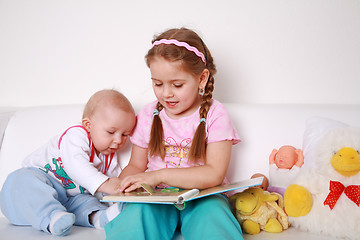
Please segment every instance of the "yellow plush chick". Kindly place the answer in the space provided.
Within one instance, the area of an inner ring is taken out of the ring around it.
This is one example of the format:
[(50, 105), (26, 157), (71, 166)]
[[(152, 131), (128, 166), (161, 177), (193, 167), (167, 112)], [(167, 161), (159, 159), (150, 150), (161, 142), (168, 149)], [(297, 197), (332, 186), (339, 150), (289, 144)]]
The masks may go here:
[(235, 207), (236, 216), (244, 231), (249, 234), (256, 234), (263, 230), (268, 232), (277, 233), (281, 232), (289, 227), (289, 224), (287, 216), (283, 210), (283, 199), (281, 195), (276, 193), (271, 193), (264, 191), (260, 188), (249, 188), (242, 192), (236, 194), (230, 197), (230, 201)]
[[(285, 210), (289, 217), (289, 221), (291, 225), (301, 230), (330, 236), (345, 239), (359, 239), (360, 233), (360, 153), (360, 129), (343, 126), (337, 124), (337, 126), (325, 132), (321, 136), (317, 136), (315, 131), (323, 125), (317, 125), (311, 126), (312, 131), (308, 134), (313, 138), (318, 137), (308, 145), (308, 149), (304, 151), (305, 158), (305, 162), (311, 162), (311, 164), (300, 171), (293, 184), (288, 187), (285, 192), (284, 199)], [(304, 139), (304, 143), (307, 144), (307, 139)]]

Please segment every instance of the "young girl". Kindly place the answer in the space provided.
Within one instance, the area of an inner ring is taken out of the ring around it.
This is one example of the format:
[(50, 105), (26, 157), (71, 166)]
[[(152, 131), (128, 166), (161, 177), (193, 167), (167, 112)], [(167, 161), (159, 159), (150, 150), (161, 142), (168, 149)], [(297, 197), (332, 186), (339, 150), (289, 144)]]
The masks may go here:
[(28, 156), (23, 162), (23, 168), (17, 170), (10, 174), (5, 182), (0, 195), (1, 210), (11, 223), (17, 225), (31, 225), (35, 228), (56, 236), (63, 236), (68, 234), (74, 224), (82, 226), (101, 228), (110, 220), (114, 218), (122, 209), (122, 204), (116, 204), (108, 208), (99, 202), (93, 194), (100, 192), (111, 194), (119, 192), (120, 182), (119, 175), (121, 170), (118, 160), (118, 152), (124, 145), (128, 136), (135, 126), (136, 120), (134, 110), (127, 98), (119, 92), (114, 90), (102, 90), (94, 94), (89, 100), (85, 107), (83, 114), (82, 125), (76, 125), (69, 128), (63, 133), (53, 138), (46, 144)]
[[(129, 164), (123, 171), (120, 176), (122, 180), (121, 189), (125, 192), (129, 192), (139, 188), (141, 183), (145, 183), (151, 186), (164, 187), (169, 186), (187, 189), (196, 188), (201, 189), (215, 186), (223, 183), (230, 159), (232, 145), (240, 141), (231, 121), (228, 112), (218, 101), (212, 99), (212, 94), (214, 87), (214, 76), (216, 69), (210, 52), (199, 36), (194, 32), (185, 28), (168, 30), (154, 39), (152, 47), (146, 56), (146, 61), (151, 73), (153, 88), (157, 101), (148, 104), (143, 110), (139, 112), (137, 125), (131, 138), (133, 145), (132, 155)], [(107, 239), (171, 239), (178, 225), (185, 239), (242, 239), (242, 234), (240, 226), (234, 217), (227, 200), (223, 195), (215, 195), (186, 203), (185, 209), (181, 211), (172, 205), (152, 204), (127, 204), (123, 212), (105, 226)]]

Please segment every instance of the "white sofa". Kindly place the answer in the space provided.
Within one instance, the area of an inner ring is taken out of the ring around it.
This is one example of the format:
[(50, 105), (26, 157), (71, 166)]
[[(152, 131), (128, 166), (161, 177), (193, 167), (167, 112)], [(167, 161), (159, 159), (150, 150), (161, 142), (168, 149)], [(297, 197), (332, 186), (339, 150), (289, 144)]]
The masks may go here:
[[(231, 115), (240, 136), (243, 141), (233, 147), (232, 160), (227, 176), (232, 181), (247, 179), (254, 173), (259, 172), (268, 175), (268, 157), (272, 149), (288, 143), (301, 149), (306, 118), (313, 116), (319, 116), (339, 120), (354, 126), (360, 126), (360, 105), (253, 105), (225, 104)], [(0, 186), (2, 186), (7, 175), (12, 171), (20, 167), (23, 158), (50, 138), (64, 130), (67, 126), (80, 122), (83, 105), (63, 105), (59, 106), (33, 107), (15, 109), (7, 108), (0, 108)], [(48, 239), (51, 235), (36, 230), (31, 227), (12, 226), (0, 212), (0, 239)], [(256, 235), (244, 235), (244, 239), (330, 239), (329, 237), (311, 234), (306, 232), (301, 232), (293, 227), (279, 234), (273, 234), (262, 232)], [(105, 239), (105, 231), (79, 227), (74, 227), (70, 235), (63, 238), (70, 239)], [(122, 165), (126, 164), (129, 158), (130, 143), (128, 144), (122, 154)], [(137, 110), (143, 106), (134, 106)], [(178, 233), (176, 238), (181, 238)]]

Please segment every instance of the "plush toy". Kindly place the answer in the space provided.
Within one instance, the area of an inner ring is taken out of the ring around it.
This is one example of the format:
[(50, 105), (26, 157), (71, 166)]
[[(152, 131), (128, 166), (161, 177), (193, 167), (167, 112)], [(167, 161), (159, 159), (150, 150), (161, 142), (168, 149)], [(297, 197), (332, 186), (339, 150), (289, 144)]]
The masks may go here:
[(283, 145), (278, 150), (274, 148), (269, 157), (269, 168), (270, 184), (268, 190), (270, 192), (277, 192), (283, 196), (286, 188), (291, 184), (296, 177), (301, 167), (304, 163), (304, 157), (301, 149), (296, 149), (295, 147), (288, 145)]
[(312, 118), (307, 121), (307, 125), (304, 137), (304, 149), (305, 165), (301, 169), (293, 184), (288, 187), (284, 196), (285, 211), (289, 216), (290, 223), (298, 229), (311, 232), (335, 237), (351, 239), (359, 239), (360, 235), (360, 157), (359, 153), (360, 149), (360, 129), (351, 127), (339, 122), (333, 120), (318, 118)]
[(245, 233), (252, 234), (256, 234), (260, 232), (260, 230), (264, 230), (268, 232), (276, 233), (281, 232), (289, 227), (288, 219), (283, 209), (283, 199), (281, 195), (276, 193), (271, 193), (264, 191), (260, 188), (253, 187), (245, 190), (230, 197), (230, 203), (232, 203), (235, 208), (235, 215), (243, 229)]

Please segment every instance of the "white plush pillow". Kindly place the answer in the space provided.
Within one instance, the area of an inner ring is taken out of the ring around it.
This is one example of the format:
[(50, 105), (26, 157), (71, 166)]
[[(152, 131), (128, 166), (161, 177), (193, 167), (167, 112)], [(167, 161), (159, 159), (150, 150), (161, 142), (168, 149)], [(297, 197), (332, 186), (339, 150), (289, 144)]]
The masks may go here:
[(317, 146), (318, 143), (321, 138), (330, 131), (334, 129), (339, 128), (349, 127), (348, 125), (342, 122), (335, 120), (326, 118), (318, 117), (312, 117), (307, 119), (304, 133), (303, 138), (303, 152), (305, 160), (304, 165), (305, 167), (310, 166), (314, 166), (315, 162), (314, 159)]

